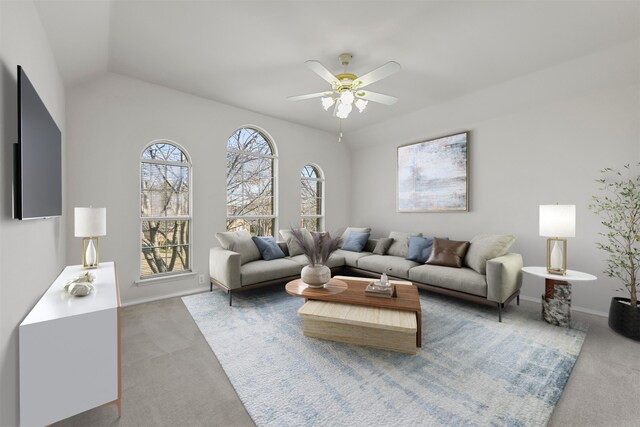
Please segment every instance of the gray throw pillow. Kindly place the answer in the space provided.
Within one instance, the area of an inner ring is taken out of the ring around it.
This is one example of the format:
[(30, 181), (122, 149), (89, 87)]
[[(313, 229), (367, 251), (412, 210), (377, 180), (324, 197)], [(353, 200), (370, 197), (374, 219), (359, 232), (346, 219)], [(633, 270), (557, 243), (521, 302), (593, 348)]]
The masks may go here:
[[(279, 231), (280, 234), (285, 241), (286, 242), (289, 254), (291, 257), (303, 254), (302, 250), (298, 243), (295, 240), (291, 229), (284, 229)], [(301, 230), (304, 235), (305, 240), (313, 244), (313, 238), (310, 232), (305, 228), (301, 228)]]
[(376, 244), (376, 245), (373, 251), (373, 254), (384, 255), (386, 255), (390, 247), (394, 240), (393, 238), (380, 238)]
[(216, 237), (220, 243), (221, 247), (224, 249), (239, 253), (241, 258), (241, 266), (249, 262), (261, 259), (261, 254), (257, 247), (253, 241), (249, 232), (245, 230), (239, 230), (241, 231), (227, 232), (222, 232), (216, 233)]
[(422, 236), (422, 233), (391, 232), (388, 237), (393, 239), (393, 241), (387, 252), (388, 255), (396, 256), (404, 258), (408, 255), (408, 245), (409, 237)]
[(470, 241), (470, 246), (464, 260), (465, 265), (481, 274), (486, 274), (486, 262), (491, 259), (505, 255), (515, 241), (515, 236), (511, 235), (501, 235), (479, 234)]

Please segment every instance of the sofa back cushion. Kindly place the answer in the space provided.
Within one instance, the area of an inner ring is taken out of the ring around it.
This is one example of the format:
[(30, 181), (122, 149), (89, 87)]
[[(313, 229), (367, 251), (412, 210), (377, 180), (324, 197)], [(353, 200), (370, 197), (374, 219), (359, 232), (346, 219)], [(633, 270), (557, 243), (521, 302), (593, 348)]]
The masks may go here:
[(253, 241), (249, 232), (245, 230), (239, 230), (241, 231), (223, 232), (216, 233), (216, 237), (220, 243), (221, 247), (224, 249), (239, 253), (241, 261), (241, 266), (249, 262), (261, 259), (261, 254), (257, 247)]
[(515, 241), (515, 236), (511, 235), (501, 235), (479, 234), (470, 241), (470, 246), (464, 260), (465, 265), (471, 268), (481, 274), (486, 274), (486, 262), (491, 259), (505, 255)]
[(252, 237), (252, 239), (261, 254), (262, 259), (267, 261), (286, 257), (284, 253), (280, 248), (274, 238), (270, 236), (265, 236), (263, 237)]
[(417, 233), (395, 232), (392, 231), (388, 237), (393, 239), (393, 241), (387, 252), (388, 255), (396, 256), (404, 258), (407, 256), (408, 252), (409, 238), (415, 236), (422, 236), (422, 233)]
[(370, 233), (366, 232), (350, 232), (347, 238), (341, 248), (342, 249), (348, 251), (357, 252), (361, 252), (364, 248), (369, 238)]
[(433, 248), (431, 254), (425, 264), (433, 265), (437, 265), (457, 268), (461, 268), (470, 243), (466, 241), (456, 241), (437, 238), (433, 238)]
[[(293, 256), (302, 255), (303, 252), (300, 246), (295, 239), (293, 233), (291, 229), (284, 229), (279, 231), (280, 234), (285, 241), (287, 245), (289, 256)], [(303, 234), (305, 239), (309, 244), (313, 245), (313, 238), (310, 232), (305, 228), (301, 228), (300, 230)]]

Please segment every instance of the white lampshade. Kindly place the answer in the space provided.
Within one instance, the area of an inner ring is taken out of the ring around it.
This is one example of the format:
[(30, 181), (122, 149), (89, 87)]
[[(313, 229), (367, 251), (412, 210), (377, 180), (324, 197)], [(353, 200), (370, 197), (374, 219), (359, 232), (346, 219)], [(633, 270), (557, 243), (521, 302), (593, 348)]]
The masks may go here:
[(74, 220), (75, 228), (75, 237), (97, 237), (106, 235), (106, 208), (80, 207), (75, 207), (74, 211), (75, 221)]
[(575, 237), (575, 232), (576, 216), (575, 205), (539, 205), (539, 232), (540, 236), (551, 237)]

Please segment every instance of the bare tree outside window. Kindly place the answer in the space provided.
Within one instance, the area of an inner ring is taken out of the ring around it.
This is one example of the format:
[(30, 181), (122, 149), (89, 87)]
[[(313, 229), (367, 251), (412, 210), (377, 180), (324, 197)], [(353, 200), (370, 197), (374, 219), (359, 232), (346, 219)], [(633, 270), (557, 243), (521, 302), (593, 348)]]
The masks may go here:
[(324, 209), (323, 205), (324, 189), (324, 177), (321, 171), (317, 166), (311, 165), (305, 165), (301, 171), (301, 219), (300, 226), (306, 228), (310, 231), (324, 231)]
[(190, 271), (190, 236), (191, 214), (190, 210), (191, 194), (191, 164), (186, 153), (173, 143), (166, 141), (152, 143), (144, 150), (141, 160), (141, 241), (140, 274), (141, 278), (186, 271)]
[(276, 157), (271, 143), (264, 134), (254, 128), (240, 128), (232, 134), (227, 143), (227, 231), (247, 230), (254, 236), (273, 236), (275, 227), (274, 173)]

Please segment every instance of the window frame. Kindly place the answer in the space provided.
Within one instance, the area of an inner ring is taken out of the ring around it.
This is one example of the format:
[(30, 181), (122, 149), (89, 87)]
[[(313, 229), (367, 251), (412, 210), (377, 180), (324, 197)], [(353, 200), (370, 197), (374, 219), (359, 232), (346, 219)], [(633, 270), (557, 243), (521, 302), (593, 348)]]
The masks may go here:
[[(277, 237), (278, 223), (278, 156), (277, 147), (271, 135), (263, 129), (254, 125), (244, 125), (237, 128), (231, 133), (227, 139), (227, 145), (225, 151), (225, 163), (226, 161), (226, 154), (231, 153), (253, 157), (262, 158), (267, 158), (272, 160), (271, 172), (272, 180), (272, 215), (229, 215), (227, 210), (225, 213), (225, 230), (229, 231), (227, 225), (230, 219), (245, 219), (249, 220), (264, 219), (270, 219), (273, 221), (272, 232), (273, 237)], [(228, 147), (230, 138), (242, 129), (247, 129), (259, 133), (268, 145), (272, 154), (265, 154), (253, 151), (231, 149)], [(227, 198), (229, 189), (227, 185), (225, 193), (225, 198)], [(226, 174), (225, 176), (228, 180), (228, 171), (225, 166)]]
[[(307, 163), (301, 168), (300, 177), (300, 185), (301, 183), (300, 192), (300, 226), (303, 227), (305, 219), (319, 219), (319, 232), (324, 232), (326, 228), (325, 223), (325, 178), (324, 171), (316, 163)], [(320, 184), (320, 188), (319, 190), (320, 196), (315, 198), (319, 199), (320, 214), (308, 215), (304, 215), (302, 208), (302, 182), (307, 181), (315, 182)], [(316, 174), (315, 178), (302, 176), (302, 171), (308, 167), (312, 167)]]
[[(183, 275), (194, 275), (193, 264), (193, 164), (190, 155), (183, 145), (168, 139), (158, 139), (150, 142), (144, 146), (141, 152), (139, 160), (139, 202), (138, 206), (139, 212), (139, 248), (138, 255), (142, 256), (143, 243), (142, 239), (143, 231), (143, 222), (148, 221), (187, 221), (188, 227), (188, 244), (179, 246), (188, 246), (189, 255), (187, 268), (183, 270), (158, 273), (143, 276), (142, 271), (142, 259), (140, 259), (139, 268), (139, 279), (136, 283), (152, 282), (160, 279)], [(189, 200), (188, 204), (189, 216), (143, 216), (141, 206), (143, 194), (143, 168), (145, 163), (171, 166), (188, 167), (189, 173), (188, 194)], [(169, 144), (181, 151), (185, 158), (186, 162), (169, 161), (143, 158), (145, 151), (150, 147), (159, 144)]]

